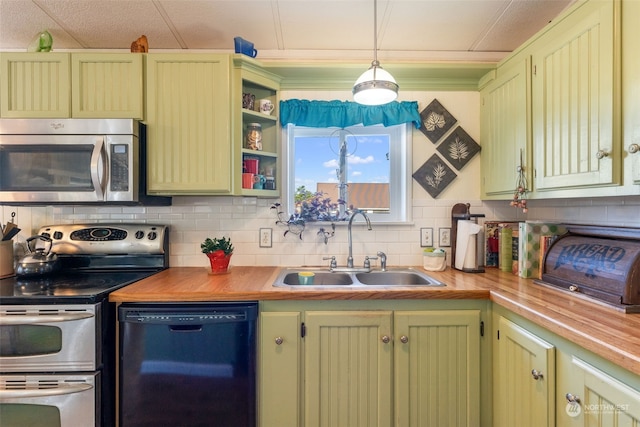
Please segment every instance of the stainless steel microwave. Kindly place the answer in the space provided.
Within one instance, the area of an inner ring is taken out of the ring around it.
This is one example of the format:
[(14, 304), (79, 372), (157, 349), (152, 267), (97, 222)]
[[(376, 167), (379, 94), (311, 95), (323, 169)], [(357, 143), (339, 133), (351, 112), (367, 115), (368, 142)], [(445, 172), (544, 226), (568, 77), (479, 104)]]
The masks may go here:
[(0, 119), (0, 203), (10, 204), (87, 203), (123, 203), (170, 204), (170, 197), (146, 197), (146, 127), (134, 119)]

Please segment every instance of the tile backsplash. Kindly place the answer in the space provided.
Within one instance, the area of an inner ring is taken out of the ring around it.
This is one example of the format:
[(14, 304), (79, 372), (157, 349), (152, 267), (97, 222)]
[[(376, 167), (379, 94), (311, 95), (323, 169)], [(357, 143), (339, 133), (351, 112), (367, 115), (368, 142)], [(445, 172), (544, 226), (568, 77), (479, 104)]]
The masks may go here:
[[(175, 197), (173, 205), (164, 207), (133, 207), (121, 206), (105, 207), (83, 206), (29, 207), (1, 206), (1, 219), (4, 223), (11, 219), (11, 212), (16, 212), (16, 221), (23, 230), (18, 239), (23, 240), (36, 232), (41, 225), (63, 223), (126, 222), (156, 223), (170, 225), (170, 266), (207, 266), (208, 259), (200, 253), (200, 243), (207, 237), (230, 236), (235, 246), (232, 266), (312, 266), (329, 264), (322, 258), (336, 255), (339, 265), (344, 265), (348, 253), (346, 224), (337, 225), (335, 235), (325, 244), (323, 238), (317, 235), (319, 225), (308, 225), (301, 239), (291, 234), (284, 236), (285, 229), (276, 223), (275, 213), (270, 207), (277, 200), (248, 197)], [(471, 203), (471, 213), (485, 214), (485, 219), (532, 219), (576, 223), (636, 227), (640, 228), (640, 196), (603, 198), (548, 200), (530, 200), (527, 214), (509, 206), (508, 201), (452, 200), (438, 200), (423, 198), (413, 198), (413, 223), (405, 225), (389, 225), (373, 224), (373, 230), (369, 231), (362, 225), (353, 225), (353, 252), (356, 264), (360, 264), (366, 255), (374, 256), (378, 250), (387, 253), (389, 265), (421, 265), (420, 228), (426, 227), (433, 228), (434, 245), (438, 246), (439, 228), (450, 227), (451, 207), (457, 203)], [(261, 228), (273, 228), (272, 248), (259, 247), (259, 232)]]

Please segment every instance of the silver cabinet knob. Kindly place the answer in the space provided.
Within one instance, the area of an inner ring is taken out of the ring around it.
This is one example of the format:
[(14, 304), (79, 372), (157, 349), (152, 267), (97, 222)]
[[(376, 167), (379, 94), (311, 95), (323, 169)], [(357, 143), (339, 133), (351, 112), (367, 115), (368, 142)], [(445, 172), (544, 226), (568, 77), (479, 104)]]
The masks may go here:
[(531, 372), (532, 376), (534, 380), (538, 380), (543, 378), (543, 373), (535, 369), (534, 368)]
[(276, 345), (281, 345), (283, 342), (284, 341), (282, 337), (276, 337), (275, 340), (274, 339)]
[(634, 154), (640, 151), (640, 145), (635, 143), (630, 145), (629, 144), (628, 151), (629, 153)]
[(400, 338), (400, 341), (405, 344), (408, 343), (409, 339), (406, 335), (402, 335)]
[(571, 394), (572, 393), (567, 393), (565, 396), (568, 403), (575, 403), (579, 404), (580, 403), (580, 399), (579, 396)]
[(384, 335), (381, 337), (381, 341), (386, 344), (390, 342), (390, 337), (386, 335)]
[(609, 156), (610, 153), (606, 151), (602, 150), (598, 150), (596, 154), (597, 159), (602, 159)]

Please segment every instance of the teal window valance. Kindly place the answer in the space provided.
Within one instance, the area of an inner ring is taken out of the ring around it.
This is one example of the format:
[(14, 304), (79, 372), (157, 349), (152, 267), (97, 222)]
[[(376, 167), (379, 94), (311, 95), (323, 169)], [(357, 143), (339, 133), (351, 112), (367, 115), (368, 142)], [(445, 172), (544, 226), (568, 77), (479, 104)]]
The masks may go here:
[(384, 105), (372, 106), (362, 105), (354, 102), (333, 100), (334, 101), (315, 101), (295, 99), (280, 101), (280, 122), (283, 127), (289, 124), (301, 126), (322, 128), (333, 127), (343, 128), (360, 124), (367, 126), (382, 124), (386, 127), (411, 122), (418, 128), (422, 125), (417, 101), (392, 102)]

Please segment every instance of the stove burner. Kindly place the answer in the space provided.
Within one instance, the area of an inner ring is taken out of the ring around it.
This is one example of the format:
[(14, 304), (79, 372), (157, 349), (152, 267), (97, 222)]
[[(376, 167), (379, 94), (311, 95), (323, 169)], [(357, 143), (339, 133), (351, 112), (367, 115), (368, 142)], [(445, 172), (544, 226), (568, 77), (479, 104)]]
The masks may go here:
[(17, 297), (47, 297), (92, 298), (107, 294), (112, 291), (157, 272), (158, 271), (142, 271), (116, 272), (106, 271), (104, 272), (80, 272), (60, 273), (55, 275), (43, 277), (13, 277), (0, 280), (0, 298)]

